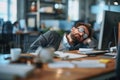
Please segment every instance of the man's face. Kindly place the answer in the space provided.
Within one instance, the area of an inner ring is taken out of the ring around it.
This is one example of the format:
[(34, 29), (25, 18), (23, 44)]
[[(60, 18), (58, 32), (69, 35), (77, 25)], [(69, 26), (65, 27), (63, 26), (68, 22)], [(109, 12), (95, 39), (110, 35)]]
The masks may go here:
[(73, 27), (71, 30), (71, 38), (72, 38), (74, 42), (81, 42), (87, 38), (88, 38), (89, 32), (87, 28), (83, 25), (78, 26), (77, 28)]

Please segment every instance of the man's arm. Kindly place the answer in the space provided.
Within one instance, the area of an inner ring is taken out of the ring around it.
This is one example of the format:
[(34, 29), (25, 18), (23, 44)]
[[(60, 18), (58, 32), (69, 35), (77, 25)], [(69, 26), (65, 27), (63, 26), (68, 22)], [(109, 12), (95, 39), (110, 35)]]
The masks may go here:
[(44, 47), (52, 47), (56, 49), (54, 50), (57, 50), (59, 46), (60, 42), (62, 38), (61, 37), (57, 32), (53, 31), (49, 31), (45, 33), (40, 35), (31, 45), (30, 48), (30, 52), (32, 49), (32, 52), (36, 50), (39, 46)]

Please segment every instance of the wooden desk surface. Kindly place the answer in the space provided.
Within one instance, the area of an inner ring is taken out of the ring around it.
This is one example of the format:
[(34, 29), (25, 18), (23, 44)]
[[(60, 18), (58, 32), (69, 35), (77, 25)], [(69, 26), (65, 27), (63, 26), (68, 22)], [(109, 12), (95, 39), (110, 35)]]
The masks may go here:
[[(86, 80), (91, 79), (98, 76), (110, 73), (115, 71), (115, 59), (110, 59), (110, 62), (105, 65), (107, 65), (106, 68), (76, 68), (78, 67), (72, 68), (56, 68), (58, 69), (53, 68), (49, 68), (46, 63), (45, 65), (44, 63), (44, 66), (42, 70), (41, 69), (37, 69), (33, 70), (31, 76), (29, 75), (30, 76), (24, 79), (27, 80)], [(98, 55), (96, 56), (82, 58), (76, 59), (79, 60), (88, 60), (93, 59), (91, 60), (96, 59), (94, 60), (98, 59), (102, 59), (100, 56), (102, 55)], [(76, 53), (76, 51), (75, 51), (71, 51), (69, 52)], [(60, 59), (56, 59), (54, 60), (58, 60)]]

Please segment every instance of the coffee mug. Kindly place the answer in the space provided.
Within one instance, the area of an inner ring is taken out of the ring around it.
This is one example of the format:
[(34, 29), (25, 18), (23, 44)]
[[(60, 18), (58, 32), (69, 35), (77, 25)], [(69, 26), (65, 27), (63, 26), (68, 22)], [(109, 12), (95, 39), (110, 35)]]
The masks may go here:
[(12, 48), (10, 49), (11, 61), (15, 61), (19, 59), (21, 52), (21, 48)]
[(50, 47), (48, 48), (41, 48), (38, 54), (39, 57), (41, 62), (44, 63), (54, 62), (53, 61), (53, 57), (54, 49)]

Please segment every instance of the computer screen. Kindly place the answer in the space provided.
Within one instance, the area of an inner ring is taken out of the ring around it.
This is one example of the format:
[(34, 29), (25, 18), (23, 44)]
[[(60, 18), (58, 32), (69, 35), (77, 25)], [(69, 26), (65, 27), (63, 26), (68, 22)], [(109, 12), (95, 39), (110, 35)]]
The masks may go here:
[(100, 33), (100, 35), (98, 45), (98, 49), (103, 50), (109, 50), (110, 47), (117, 46), (118, 38), (118, 24), (120, 21), (120, 12), (106, 11), (104, 13), (104, 17), (101, 28)]
[(120, 23), (119, 21), (119, 25), (118, 29), (119, 27), (118, 31), (119, 29), (118, 36), (118, 44), (117, 48), (118, 46), (117, 56), (116, 59), (117, 57), (116, 62), (116, 76), (117, 78), (116, 79), (120, 80), (120, 76), (119, 78), (120, 74)]

